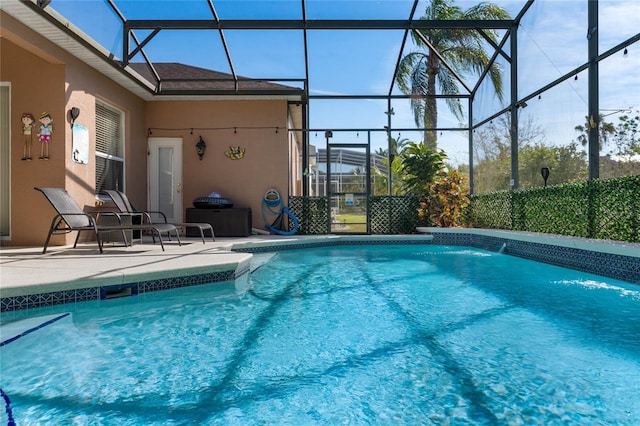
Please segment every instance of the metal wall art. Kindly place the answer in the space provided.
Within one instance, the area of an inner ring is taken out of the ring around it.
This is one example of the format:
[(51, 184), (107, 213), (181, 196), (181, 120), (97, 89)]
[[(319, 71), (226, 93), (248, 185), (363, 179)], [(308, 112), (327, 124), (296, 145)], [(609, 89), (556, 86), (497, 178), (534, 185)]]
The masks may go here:
[(38, 139), (41, 144), (41, 153), (39, 159), (49, 160), (49, 145), (51, 141), (51, 137), (53, 130), (52, 124), (53, 120), (49, 113), (44, 112), (40, 115), (39, 122), (41, 123), (40, 128), (38, 135)]
[(24, 144), (23, 149), (23, 155), (22, 160), (32, 161), (31, 155), (32, 137), (33, 125), (35, 122), (35, 118), (32, 113), (23, 113), (21, 118), (23, 135), (23, 140)]
[(238, 160), (243, 158), (245, 154), (245, 148), (242, 148), (239, 146), (236, 147), (230, 146), (228, 151), (224, 152), (226, 156), (232, 160)]

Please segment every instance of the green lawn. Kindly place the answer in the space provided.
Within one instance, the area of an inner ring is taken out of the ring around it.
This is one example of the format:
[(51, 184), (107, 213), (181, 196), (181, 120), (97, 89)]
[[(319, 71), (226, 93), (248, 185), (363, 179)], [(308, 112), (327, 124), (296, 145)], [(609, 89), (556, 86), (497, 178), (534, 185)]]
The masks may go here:
[(336, 232), (344, 232), (365, 233), (367, 232), (366, 225), (366, 215), (362, 214), (339, 214), (341, 215), (336, 215), (336, 219), (339, 224), (343, 226), (338, 229), (334, 223), (333, 230)]

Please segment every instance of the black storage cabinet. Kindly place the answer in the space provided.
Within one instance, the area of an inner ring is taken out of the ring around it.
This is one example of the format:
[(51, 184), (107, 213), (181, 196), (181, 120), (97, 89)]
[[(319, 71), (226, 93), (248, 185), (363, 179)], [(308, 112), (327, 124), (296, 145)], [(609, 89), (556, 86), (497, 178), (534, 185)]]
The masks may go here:
[[(207, 223), (212, 225), (216, 237), (247, 237), (251, 235), (252, 223), (251, 208), (224, 208), (220, 209), (200, 208), (186, 208), (186, 222)], [(198, 229), (194, 228), (187, 228), (186, 233), (186, 237), (200, 237)]]

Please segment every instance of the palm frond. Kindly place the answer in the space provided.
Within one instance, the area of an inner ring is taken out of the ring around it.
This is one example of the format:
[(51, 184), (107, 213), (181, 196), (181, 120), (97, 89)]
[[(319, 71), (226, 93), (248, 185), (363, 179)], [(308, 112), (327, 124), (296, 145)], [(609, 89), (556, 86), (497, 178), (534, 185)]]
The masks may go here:
[(469, 8), (463, 13), (464, 17), (461, 19), (486, 20), (502, 20), (511, 19), (510, 15), (506, 10), (499, 6), (495, 4), (486, 2), (483, 2)]
[(411, 52), (402, 58), (399, 64), (398, 71), (396, 75), (397, 83), (400, 90), (405, 94), (410, 94), (412, 90), (411, 87), (412, 82), (411, 75), (416, 63), (426, 56), (423, 52)]
[[(397, 77), (397, 85), (403, 93), (411, 95), (411, 106), (417, 126), (437, 127), (437, 103), (433, 96), (438, 92), (448, 95), (459, 95), (461, 85), (454, 73), (440, 63), (440, 58), (435, 55), (416, 34), (412, 33), (416, 45), (426, 51), (420, 53), (412, 52), (403, 58), (399, 66)], [(462, 79), (474, 75), (481, 76), (490, 60), (487, 49), (492, 48), (483, 35), (498, 44), (499, 33), (494, 30), (483, 30), (482, 34), (474, 29), (421, 29), (421, 33)], [(483, 2), (464, 10), (455, 5), (455, 0), (429, 0), (424, 15), (420, 19), (433, 20), (471, 19), (475, 20), (498, 19), (510, 19), (507, 11), (493, 3)], [(487, 74), (499, 99), (503, 101), (502, 67), (494, 62)], [(462, 103), (459, 98), (447, 98), (446, 104), (458, 119), (464, 118)], [(425, 131), (425, 141), (432, 139), (430, 143), (435, 141), (435, 135), (431, 138)]]

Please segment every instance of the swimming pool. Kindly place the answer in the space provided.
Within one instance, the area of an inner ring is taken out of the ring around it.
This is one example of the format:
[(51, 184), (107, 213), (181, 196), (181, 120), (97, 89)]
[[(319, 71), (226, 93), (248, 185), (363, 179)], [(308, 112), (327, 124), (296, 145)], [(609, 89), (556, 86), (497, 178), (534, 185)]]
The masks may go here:
[[(2, 388), (11, 401), (10, 410), (18, 425), (39, 424), (296, 424), (557, 424), (568, 423), (635, 424), (640, 415), (640, 289), (637, 285), (473, 248), (423, 245), (373, 246), (360, 245), (285, 251), (255, 256), (251, 273), (236, 281), (150, 293), (134, 297), (43, 309), (25, 328), (35, 330), (0, 347)], [(1, 338), (5, 342), (9, 325), (4, 326)]]

